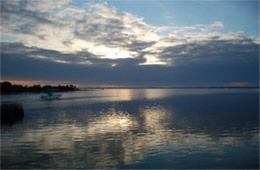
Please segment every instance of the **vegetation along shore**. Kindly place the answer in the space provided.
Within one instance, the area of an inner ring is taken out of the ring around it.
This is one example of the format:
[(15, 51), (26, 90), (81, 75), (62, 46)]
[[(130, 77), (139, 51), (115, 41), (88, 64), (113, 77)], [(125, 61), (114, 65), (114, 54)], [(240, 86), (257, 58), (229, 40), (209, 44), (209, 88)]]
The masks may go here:
[(1, 87), (1, 94), (9, 94), (26, 93), (35, 93), (48, 92), (48, 90), (53, 89), (57, 90), (57, 91), (62, 92), (75, 91), (79, 89), (76, 86), (72, 85), (59, 85), (55, 86), (47, 85), (42, 86), (40, 85), (27, 86), (17, 85), (12, 84), (9, 82), (2, 82), (0, 83)]

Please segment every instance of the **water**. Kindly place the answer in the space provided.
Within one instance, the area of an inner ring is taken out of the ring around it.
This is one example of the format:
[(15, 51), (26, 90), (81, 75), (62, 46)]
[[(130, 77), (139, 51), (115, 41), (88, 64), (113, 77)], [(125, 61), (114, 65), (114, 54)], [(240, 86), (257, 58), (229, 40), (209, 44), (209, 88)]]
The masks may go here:
[(42, 168), (115, 168), (119, 169), (150, 168), (206, 168), (210, 169), (220, 168), (231, 169), (235, 168), (254, 169), (259, 169), (259, 96), (258, 89), (125, 89), (84, 91), (63, 93), (62, 99), (54, 101), (43, 101), (39, 99), (40, 94), (31, 94), (9, 95), (2, 96), (2, 102), (13, 102), (22, 104), (25, 112), (24, 121), (11, 126), (1, 125), (1, 168)]

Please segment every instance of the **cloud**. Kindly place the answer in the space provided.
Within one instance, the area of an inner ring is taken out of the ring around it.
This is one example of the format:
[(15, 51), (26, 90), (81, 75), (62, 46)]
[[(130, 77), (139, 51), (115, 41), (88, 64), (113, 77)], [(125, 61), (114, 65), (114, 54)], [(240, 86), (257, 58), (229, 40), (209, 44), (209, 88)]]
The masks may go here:
[[(2, 69), (2, 79), (27, 80), (70, 82), (81, 84), (102, 84), (121, 85), (154, 86), (194, 85), (219, 85), (228, 84), (232, 82), (246, 82), (251, 85), (255, 85), (258, 84), (258, 68), (259, 59), (253, 55), (252, 58), (246, 58), (242, 60), (244, 54), (241, 55), (239, 60), (229, 61), (236, 58), (229, 59), (229, 53), (217, 62), (212, 62), (210, 59), (206, 64), (202, 62), (193, 62), (193, 64), (178, 64), (174, 66), (146, 65), (138, 65), (144, 62), (144, 58), (137, 58), (133, 59), (129, 58), (123, 59), (112, 59), (98, 58), (86, 51), (74, 54), (72, 53), (61, 53), (57, 51), (30, 47), (27, 47), (18, 43), (1, 43), (2, 51), (1, 50)], [(43, 57), (33, 57), (36, 55), (40, 55)], [(85, 62), (85, 64), (80, 64), (81, 62)], [(93, 64), (87, 64), (87, 62), (91, 63)]]
[(43, 1), (45, 2), (37, 1), (26, 0), (22, 2), (27, 10), (33, 11), (46, 12), (60, 8), (61, 8), (66, 5), (70, 3), (73, 0), (58, 0), (60, 1), (53, 0)]
[(45, 60), (51, 62), (71, 64), (87, 65), (88, 67), (89, 65), (96, 66), (109, 67), (117, 65), (119, 66), (127, 64), (130, 65), (136, 65), (141, 62), (144, 62), (144, 59), (141, 57), (136, 58), (132, 59), (133, 58), (119, 59), (114, 59), (100, 58), (91, 53), (86, 50), (81, 51), (76, 53), (63, 53), (59, 51), (44, 49), (39, 48), (35, 47), (29, 47), (25, 46), (21, 43), (8, 43), (2, 42), (1, 45), (1, 54), (2, 54), (4, 58), (6, 55), (11, 56), (13, 56), (18, 59), (18, 58), (25, 59), (29, 58), (41, 61)]
[[(2, 78), (31, 79), (42, 79), (63, 80), (67, 79), (84, 83), (122, 84), (157, 85), (200, 84), (227, 84), (233, 82), (241, 82), (258, 83), (259, 43), (259, 39), (246, 37), (242, 31), (223, 33), (224, 23), (220, 21), (216, 21), (211, 24), (199, 24), (187, 26), (154, 26), (147, 24), (143, 18), (126, 12), (120, 13), (113, 7), (105, 3), (86, 2), (82, 7), (73, 6), (69, 1), (25, 1), (3, 0), (1, 4), (1, 14), (2, 36), (10, 37), (10, 42), (1, 42)], [(86, 79), (82, 80), (82, 75), (86, 75)]]
[(209, 26), (212, 28), (224, 28), (224, 23), (220, 21), (217, 21), (215, 22)]
[[(148, 46), (152, 43), (152, 40), (158, 40), (159, 36), (153, 32), (153, 28), (145, 23), (142, 18), (136, 17), (128, 13), (117, 13), (115, 9), (105, 4), (91, 3), (87, 3), (84, 9), (68, 5), (68, 1), (62, 1), (55, 5), (53, 4), (57, 1), (49, 1), (46, 4), (42, 2), (28, 1), (21, 2), (17, 1), (4, 1), (1, 12), (2, 26), (4, 24), (3, 35), (14, 36), (28, 46), (34, 46), (54, 50), (74, 52), (80, 51), (84, 49), (88, 49), (93, 53), (99, 56), (107, 58), (134, 58), (139, 56), (134, 50), (140, 50)], [(138, 47), (133, 47), (133, 44), (138, 44)], [(53, 7), (47, 10), (49, 6)]]
[(168, 59), (174, 64), (194, 64), (195, 62), (206, 63), (204, 64), (211, 63), (228, 63), (232, 64), (240, 62), (246, 64), (249, 62), (258, 62), (259, 45), (254, 42), (253, 40), (249, 39), (244, 39), (240, 40), (236, 39), (232, 39), (226, 40), (219, 37), (213, 37), (209, 40), (203, 40), (192, 42), (187, 43), (179, 45), (168, 47), (163, 50), (160, 57)]
[[(45, 14), (38, 11), (30, 10), (29, 10), (25, 7), (29, 4), (36, 2), (37, 1), (26, 1), (8, 0), (5, 0), (1, 1), (1, 23), (3, 26), (3, 32), (6, 33), (10, 33), (19, 34), (19, 33), (23, 34), (34, 33), (34, 29), (36, 28), (38, 23), (41, 23), (42, 25), (47, 24), (55, 24), (55, 22), (52, 22)], [(48, 4), (48, 0), (46, 4)]]

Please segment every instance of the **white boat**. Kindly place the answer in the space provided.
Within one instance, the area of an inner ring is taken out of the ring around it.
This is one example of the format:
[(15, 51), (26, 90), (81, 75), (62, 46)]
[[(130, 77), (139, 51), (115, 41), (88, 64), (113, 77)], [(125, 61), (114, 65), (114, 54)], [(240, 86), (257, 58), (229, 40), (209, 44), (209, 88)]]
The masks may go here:
[(49, 92), (45, 95), (43, 95), (42, 94), (41, 99), (46, 100), (56, 100), (60, 98), (61, 96), (61, 94), (54, 94), (50, 91), (47, 91)]

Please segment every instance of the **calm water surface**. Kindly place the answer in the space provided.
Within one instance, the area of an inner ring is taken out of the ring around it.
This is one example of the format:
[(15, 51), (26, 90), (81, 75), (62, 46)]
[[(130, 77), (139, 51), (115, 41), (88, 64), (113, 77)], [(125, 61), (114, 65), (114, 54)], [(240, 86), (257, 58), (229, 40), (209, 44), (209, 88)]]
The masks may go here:
[(259, 95), (258, 89), (141, 89), (135, 90), (125, 89), (82, 91), (63, 93), (62, 99), (54, 101), (40, 101), (40, 94), (2, 95), (2, 102), (13, 102), (22, 104), (25, 112), (24, 120), (11, 126), (1, 125), (1, 168), (116, 168), (120, 169), (147, 168), (230, 168), (259, 169)]

